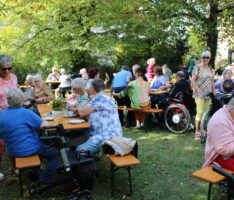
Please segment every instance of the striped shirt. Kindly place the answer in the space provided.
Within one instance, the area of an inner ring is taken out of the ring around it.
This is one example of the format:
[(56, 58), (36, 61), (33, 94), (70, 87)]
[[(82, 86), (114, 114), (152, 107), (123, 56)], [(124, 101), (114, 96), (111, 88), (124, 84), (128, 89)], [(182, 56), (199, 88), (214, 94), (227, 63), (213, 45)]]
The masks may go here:
[(200, 66), (195, 66), (193, 70), (192, 75), (197, 75), (196, 83), (198, 87), (201, 91), (201, 92), (200, 96), (194, 89), (194, 98), (201, 99), (208, 99), (210, 98), (209, 94), (213, 91), (212, 88), (213, 83), (214, 83), (212, 71), (210, 67), (206, 68), (204, 68)]

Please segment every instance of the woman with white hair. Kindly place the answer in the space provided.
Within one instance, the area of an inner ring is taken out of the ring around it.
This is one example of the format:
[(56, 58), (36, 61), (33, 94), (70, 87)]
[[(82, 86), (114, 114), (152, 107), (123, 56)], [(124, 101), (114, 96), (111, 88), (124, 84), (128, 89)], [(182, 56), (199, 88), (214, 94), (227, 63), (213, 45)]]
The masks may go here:
[(205, 151), (205, 162), (203, 166), (204, 167), (211, 166), (209, 165), (214, 165), (228, 169), (234, 171), (234, 97), (229, 101), (228, 105), (226, 105), (222, 108), (217, 111), (212, 117), (209, 122), (208, 127), (207, 139)]
[(215, 82), (215, 87), (217, 90), (217, 91), (222, 93), (225, 92), (223, 88), (223, 84), (225, 80), (232, 80), (234, 83), (234, 79), (233, 81), (232, 78), (233, 74), (231, 69), (225, 69), (223, 72), (223, 78), (222, 78)]
[(155, 65), (156, 63), (155, 58), (150, 58), (149, 60), (148, 58), (147, 65), (148, 63), (147, 72), (146, 76), (149, 81), (153, 79), (155, 75), (154, 71)]
[(39, 128), (50, 125), (45, 121), (44, 121), (38, 116), (30, 110), (23, 108), (22, 107), (25, 100), (23, 92), (19, 89), (10, 89), (7, 95), (7, 99), (9, 106), (6, 110), (0, 112), (0, 137), (4, 140), (8, 152), (11, 157), (25, 157), (37, 154), (42, 157), (48, 159), (48, 164), (40, 175), (40, 184), (46, 184), (51, 183), (52, 179), (56, 172), (56, 167), (59, 161), (58, 152), (57, 150), (46, 145), (40, 140), (39, 136), (35, 130), (35, 128)]
[[(60, 71), (61, 75), (59, 79), (60, 84), (59, 85), (57, 90), (56, 88), (55, 95), (56, 97), (61, 96), (60, 94), (61, 90), (70, 90), (71, 88), (71, 80), (70, 75), (67, 75), (66, 71), (63, 67)], [(65, 97), (65, 93), (67, 92), (63, 92), (63, 97)]]
[[(15, 88), (17, 88), (17, 77), (12, 72), (11, 74), (12, 68), (12, 62), (10, 56), (6, 55), (0, 55), (0, 111), (5, 109), (8, 107), (7, 98), (7, 93), (10, 89)], [(3, 173), (2, 172), (2, 158), (4, 143), (3, 145), (3, 140), (0, 139), (0, 179), (1, 181), (4, 177)]]
[[(52, 67), (52, 73), (50, 73), (46, 80), (48, 82), (59, 81), (60, 75), (58, 72), (58, 69), (56, 67)], [(51, 83), (50, 85), (51, 89), (56, 89), (57, 88), (59, 84), (57, 83)]]
[(191, 83), (193, 90), (193, 97), (195, 98), (196, 106), (196, 112), (197, 112), (195, 120), (195, 126), (196, 130), (195, 135), (195, 139), (199, 139), (201, 138), (200, 129), (200, 122), (202, 118), (204, 113), (208, 111), (210, 106), (210, 93), (215, 93), (214, 81), (211, 67), (208, 64), (210, 60), (212, 54), (208, 51), (204, 51), (201, 55), (201, 61), (199, 65), (195, 66), (192, 72), (192, 76)]

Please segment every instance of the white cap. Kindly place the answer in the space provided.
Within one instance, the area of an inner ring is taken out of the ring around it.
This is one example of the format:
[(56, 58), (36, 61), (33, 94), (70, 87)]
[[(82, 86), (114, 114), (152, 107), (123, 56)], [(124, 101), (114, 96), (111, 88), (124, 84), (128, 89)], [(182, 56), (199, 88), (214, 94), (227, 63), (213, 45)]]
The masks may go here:
[(201, 57), (207, 57), (211, 58), (211, 54), (210, 51), (204, 51), (203, 53), (202, 51)]

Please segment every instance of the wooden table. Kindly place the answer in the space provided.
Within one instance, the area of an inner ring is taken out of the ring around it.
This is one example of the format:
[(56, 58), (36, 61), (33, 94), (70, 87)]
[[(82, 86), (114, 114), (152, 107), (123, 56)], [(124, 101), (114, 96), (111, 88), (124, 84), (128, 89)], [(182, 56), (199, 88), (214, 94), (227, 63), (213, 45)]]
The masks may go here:
[(44, 81), (45, 84), (60, 84), (60, 82), (58, 81)]
[(148, 94), (153, 95), (157, 95), (165, 93), (166, 93), (170, 92), (167, 90), (158, 90), (154, 91), (150, 91), (150, 93)]
[(90, 128), (90, 125), (85, 121), (81, 123), (73, 124), (72, 124), (67, 121), (74, 119), (80, 119), (77, 117), (72, 117), (66, 118), (68, 117), (63, 117), (63, 113), (62, 115), (49, 115), (47, 114), (52, 112), (52, 108), (51, 104), (40, 104), (38, 105), (37, 105), (39, 112), (42, 118), (43, 117), (52, 117), (55, 119), (52, 121), (48, 121), (49, 125), (51, 126), (55, 126), (59, 124), (63, 124), (65, 130), (85, 129)]

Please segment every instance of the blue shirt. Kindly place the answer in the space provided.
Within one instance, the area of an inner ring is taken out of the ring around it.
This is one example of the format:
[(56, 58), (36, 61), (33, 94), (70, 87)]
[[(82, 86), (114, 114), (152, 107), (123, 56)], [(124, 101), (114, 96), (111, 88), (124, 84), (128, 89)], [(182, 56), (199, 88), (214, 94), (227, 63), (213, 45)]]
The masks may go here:
[(160, 76), (155, 78), (153, 83), (151, 89), (158, 89), (162, 86), (166, 84), (168, 81), (169, 83), (169, 79), (164, 75), (162, 75)]
[(89, 106), (95, 109), (95, 111), (91, 113), (90, 113), (89, 117), (90, 131), (90, 138), (94, 144), (99, 145), (105, 140), (110, 138), (114, 136), (123, 136), (121, 124), (119, 119), (118, 110), (116, 105), (110, 97), (106, 95), (99, 94), (92, 99), (88, 105)]
[(32, 155), (38, 151), (41, 147), (42, 143), (39, 137), (34, 128), (39, 128), (43, 121), (42, 119), (30, 110), (23, 108), (9, 108), (0, 112), (0, 136), (4, 141), (7, 148), (9, 154), (13, 157), (23, 157), (27, 156)]
[(112, 82), (112, 86), (113, 88), (118, 87), (126, 87), (128, 85), (127, 78), (133, 79), (132, 78), (132, 73), (128, 71), (124, 70), (122, 70), (116, 74)]

